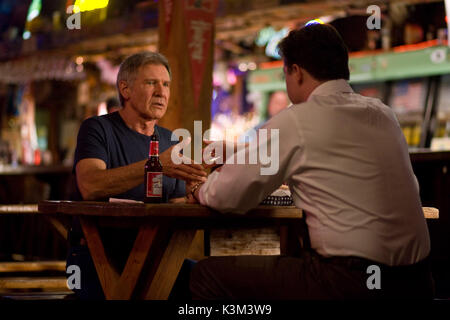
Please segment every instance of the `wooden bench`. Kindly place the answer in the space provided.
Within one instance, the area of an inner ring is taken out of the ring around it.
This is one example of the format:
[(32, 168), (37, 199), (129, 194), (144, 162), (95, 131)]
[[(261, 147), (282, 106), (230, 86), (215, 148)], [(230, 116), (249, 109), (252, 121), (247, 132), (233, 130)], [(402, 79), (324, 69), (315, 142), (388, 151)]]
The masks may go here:
[(0, 292), (3, 291), (13, 289), (35, 289), (50, 290), (67, 291), (67, 294), (71, 292), (68, 288), (66, 284), (67, 280), (65, 276), (63, 277), (14, 277), (0, 278)]
[(41, 272), (50, 271), (65, 272), (66, 268), (66, 261), (33, 261), (31, 262), (0, 262), (0, 273), (6, 273), (29, 272)]
[(31, 262), (0, 262), (0, 297), (13, 299), (18, 295), (23, 298), (25, 293), (29, 297), (34, 296), (34, 300), (44, 293), (43, 299), (49, 298), (49, 294), (61, 296), (70, 294), (73, 292), (67, 288), (67, 281), (65, 273), (66, 261), (35, 261)]
[[(25, 299), (29, 300), (44, 299), (61, 299), (73, 292), (67, 288), (65, 272), (66, 270), (66, 261), (29, 261), (21, 262), (0, 262), (0, 296), (4, 299)], [(37, 204), (15, 204), (13, 205), (0, 205), (0, 215), (33, 215), (38, 213), (38, 208)], [(46, 218), (47, 220), (65, 240), (67, 237), (67, 228), (60, 221), (55, 218)]]
[(65, 299), (74, 293), (67, 287), (67, 281), (65, 273), (65, 261), (36, 261), (34, 262), (4, 262), (0, 263), (0, 299), (19, 300), (48, 300)]

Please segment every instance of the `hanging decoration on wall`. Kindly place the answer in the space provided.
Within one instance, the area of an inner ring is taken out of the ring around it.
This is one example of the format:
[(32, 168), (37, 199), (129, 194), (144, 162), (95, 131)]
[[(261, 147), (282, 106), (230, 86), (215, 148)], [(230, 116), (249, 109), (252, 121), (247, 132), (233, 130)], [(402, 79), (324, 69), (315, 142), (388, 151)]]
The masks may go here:
[(198, 108), (199, 98), (200, 96), (206, 62), (205, 60), (210, 50), (212, 50), (212, 40), (214, 24), (214, 19), (218, 0), (205, 0), (201, 1), (195, 0), (188, 0), (183, 2), (184, 4), (184, 12), (186, 16), (185, 23), (185, 29), (190, 63), (191, 69), (194, 94), (194, 99), (195, 107)]
[(166, 33), (166, 38), (168, 39), (170, 38), (171, 24), (173, 13), (173, 0), (163, 0), (163, 4), (164, 10), (163, 8), (164, 14), (164, 18)]

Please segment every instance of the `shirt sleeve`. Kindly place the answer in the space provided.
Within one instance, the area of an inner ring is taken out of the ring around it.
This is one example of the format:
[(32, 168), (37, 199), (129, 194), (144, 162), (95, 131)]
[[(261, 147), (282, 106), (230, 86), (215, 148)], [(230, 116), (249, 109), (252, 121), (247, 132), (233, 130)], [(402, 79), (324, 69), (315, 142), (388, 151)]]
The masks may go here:
[[(215, 171), (209, 176), (207, 181), (199, 190), (199, 199), (200, 203), (222, 212), (239, 213), (244, 213), (260, 204), (262, 200), (275, 190), (295, 172), (300, 169), (303, 147), (303, 142), (296, 123), (292, 118), (292, 113), (287, 109), (267, 122), (257, 133), (258, 139), (245, 150), (238, 151), (234, 162), (241, 157), (240, 152), (245, 153), (245, 164), (224, 164), (219, 172)], [(257, 160), (256, 164), (251, 164), (251, 157), (257, 155)]]
[(108, 168), (107, 143), (105, 136), (106, 136), (104, 129), (101, 125), (98, 119), (92, 118), (84, 120), (80, 127), (77, 139), (77, 145), (75, 153), (74, 162), (74, 168), (80, 160), (88, 158), (94, 158), (102, 160), (106, 163)]

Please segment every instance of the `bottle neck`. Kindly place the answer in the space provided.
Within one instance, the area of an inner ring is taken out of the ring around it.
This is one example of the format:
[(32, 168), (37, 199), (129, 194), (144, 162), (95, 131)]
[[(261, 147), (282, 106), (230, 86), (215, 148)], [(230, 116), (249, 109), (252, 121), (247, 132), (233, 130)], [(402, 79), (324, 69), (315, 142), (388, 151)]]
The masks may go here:
[(159, 156), (159, 141), (152, 141), (150, 142), (149, 159), (152, 156)]

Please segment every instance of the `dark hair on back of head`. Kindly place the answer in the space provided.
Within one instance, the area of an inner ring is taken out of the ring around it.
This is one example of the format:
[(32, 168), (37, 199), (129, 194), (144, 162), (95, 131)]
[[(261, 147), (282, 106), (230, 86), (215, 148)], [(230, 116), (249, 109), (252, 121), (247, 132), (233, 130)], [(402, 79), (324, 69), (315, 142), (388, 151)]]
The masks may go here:
[(313, 24), (297, 30), (293, 30), (279, 43), (278, 48), (280, 53), (283, 58), (286, 65), (289, 70), (295, 64), (304, 69), (319, 81), (323, 81), (339, 79), (349, 79), (348, 56), (348, 51), (346, 46), (338, 32), (333, 26), (325, 24)]

